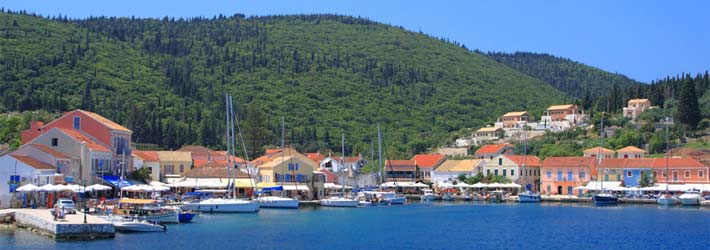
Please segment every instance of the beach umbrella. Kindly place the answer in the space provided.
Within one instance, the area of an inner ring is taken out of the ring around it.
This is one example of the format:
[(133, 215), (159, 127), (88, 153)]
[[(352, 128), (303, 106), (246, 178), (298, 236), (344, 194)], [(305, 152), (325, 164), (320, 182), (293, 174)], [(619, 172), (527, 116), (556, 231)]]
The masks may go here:
[(440, 187), (445, 188), (450, 188), (455, 186), (451, 183), (446, 182), (444, 183), (439, 184)]
[(474, 184), (470, 187), (479, 188), (483, 188), (488, 187), (488, 185), (484, 183), (480, 182)]
[(414, 186), (412, 187), (426, 188), (430, 187), (429, 186), (423, 183), (416, 183), (412, 185)]
[(463, 182), (460, 182), (456, 184), (455, 183), (454, 187), (461, 188), (466, 188), (471, 187), (471, 186)]
[(39, 191), (52, 192), (57, 191), (57, 190), (53, 184), (46, 184), (44, 185), (39, 187), (38, 190)]
[(21, 186), (16, 189), (16, 191), (23, 192), (27, 192), (38, 191), (39, 189), (40, 188), (35, 185), (31, 184), (28, 184)]
[(93, 185), (87, 186), (86, 189), (88, 191), (104, 191), (113, 189), (111, 187), (99, 184), (95, 184)]
[(170, 189), (170, 187), (164, 186), (153, 186), (153, 190), (156, 191), (160, 192), (169, 191)]

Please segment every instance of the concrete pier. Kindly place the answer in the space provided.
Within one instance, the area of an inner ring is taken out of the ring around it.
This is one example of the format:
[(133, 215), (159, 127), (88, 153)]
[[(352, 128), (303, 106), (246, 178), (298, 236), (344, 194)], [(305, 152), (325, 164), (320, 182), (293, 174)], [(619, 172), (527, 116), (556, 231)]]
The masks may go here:
[(112, 223), (92, 215), (87, 215), (87, 224), (84, 223), (84, 214), (80, 212), (73, 214), (66, 214), (65, 218), (60, 220), (54, 221), (53, 217), (48, 209), (8, 209), (0, 211), (0, 218), (3, 218), (4, 223), (12, 222), (16, 227), (27, 228), (38, 233), (57, 239), (88, 239), (111, 238), (115, 237), (115, 229)]

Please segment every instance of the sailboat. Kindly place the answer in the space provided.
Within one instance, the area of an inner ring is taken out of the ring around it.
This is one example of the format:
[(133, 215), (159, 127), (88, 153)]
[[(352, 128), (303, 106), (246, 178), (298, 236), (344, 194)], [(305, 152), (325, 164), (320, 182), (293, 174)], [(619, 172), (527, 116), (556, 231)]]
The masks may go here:
[(541, 195), (538, 193), (532, 192), (530, 184), (527, 184), (528, 173), (526, 168), (527, 144), (527, 136), (525, 126), (523, 126), (524, 136), (524, 148), (523, 150), (524, 154), (522, 168), (522, 172), (525, 176), (525, 192), (518, 194), (519, 202), (524, 203), (537, 202), (541, 202)]
[[(293, 198), (283, 197), (283, 177), (282, 179), (282, 185), (274, 187), (266, 188), (262, 189), (262, 191), (270, 190), (271, 191), (276, 191), (280, 190), (281, 196), (266, 196), (258, 197), (256, 200), (262, 208), (273, 208), (296, 209), (299, 207), (299, 201)], [(284, 163), (285, 145), (285, 121), (283, 116), (282, 118), (282, 137), (281, 152), (282, 164)]]
[[(603, 186), (603, 180), (598, 175), (598, 180), (601, 184), (600, 193), (593, 196), (593, 200), (595, 205), (599, 206), (610, 205), (614, 205), (618, 204), (618, 198), (614, 195), (610, 193), (605, 193)], [(601, 150), (603, 145), (603, 133), (604, 129), (603, 122), (604, 113), (602, 113), (600, 129), (600, 142), (599, 151), (597, 157), (597, 167), (601, 166), (602, 154)]]
[[(353, 199), (345, 198), (345, 183), (342, 183), (342, 196), (335, 196), (320, 200), (320, 206), (335, 207), (357, 207), (359, 203), (359, 200)], [(342, 158), (345, 154), (344, 147), (344, 143), (345, 141), (344, 134), (342, 134), (341, 144), (342, 150)], [(341, 160), (341, 164), (343, 163)]]
[(667, 206), (676, 204), (680, 202), (680, 200), (672, 195), (669, 191), (668, 178), (668, 174), (670, 173), (669, 168), (669, 157), (668, 153), (671, 151), (669, 151), (668, 130), (668, 125), (667, 123), (669, 118), (665, 118), (666, 126), (666, 174), (667, 172), (666, 179), (667, 179), (666, 192), (657, 199), (657, 203), (660, 205), (665, 205)]
[[(401, 195), (399, 195), (394, 191), (387, 191), (383, 192), (380, 192), (378, 195), (382, 203), (393, 205), (401, 205), (405, 203), (406, 201), (406, 197)], [(378, 125), (378, 137), (380, 141), (382, 136)], [(388, 156), (387, 158), (390, 165), (390, 170), (392, 170), (391, 161)], [(396, 178), (394, 182), (396, 188), (397, 185)], [(386, 150), (385, 153), (387, 152)]]
[[(258, 212), (260, 207), (259, 203), (250, 200), (236, 199), (232, 181), (233, 171), (240, 171), (233, 168), (232, 155), (233, 157), (235, 148), (234, 135), (235, 118), (232, 103), (232, 97), (225, 94), (226, 100), (227, 145), (227, 150), (228, 190), (228, 198), (213, 198), (191, 202), (184, 203), (180, 206), (182, 210), (221, 213), (253, 213)], [(249, 158), (245, 154), (245, 160)], [(238, 122), (237, 120), (236, 126), (238, 126)]]

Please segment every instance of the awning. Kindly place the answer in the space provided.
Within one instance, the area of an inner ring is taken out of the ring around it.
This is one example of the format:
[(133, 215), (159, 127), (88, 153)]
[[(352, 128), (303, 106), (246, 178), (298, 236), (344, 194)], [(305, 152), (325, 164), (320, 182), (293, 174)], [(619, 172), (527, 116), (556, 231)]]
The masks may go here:
[(273, 186), (271, 187), (266, 187), (262, 188), (262, 191), (280, 191), (284, 189), (283, 186)]
[(284, 185), (283, 188), (284, 190), (293, 191), (310, 191), (310, 190), (305, 184), (303, 185)]
[(134, 204), (151, 204), (159, 202), (157, 200), (145, 199), (137, 199), (127, 198), (123, 198), (119, 200), (119, 203)]
[(590, 181), (584, 188), (584, 190), (601, 190), (602, 188), (605, 190), (613, 190), (612, 188), (620, 187), (621, 183), (621, 182), (604, 181), (600, 182), (596, 181)]
[[(173, 182), (167, 186), (174, 187), (202, 188), (227, 188), (228, 183), (228, 179), (224, 178), (186, 178)], [(241, 178), (233, 180), (234, 186), (238, 188), (252, 188), (253, 180)]]
[(125, 180), (121, 181), (119, 176), (105, 175), (100, 177), (98, 177), (107, 183), (115, 187), (124, 187), (134, 185), (133, 183), (129, 181), (124, 179)]

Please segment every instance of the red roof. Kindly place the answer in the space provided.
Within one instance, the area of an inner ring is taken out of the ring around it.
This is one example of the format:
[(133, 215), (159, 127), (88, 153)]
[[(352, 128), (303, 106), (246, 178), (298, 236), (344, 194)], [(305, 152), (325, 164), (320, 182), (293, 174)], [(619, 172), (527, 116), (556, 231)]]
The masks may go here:
[(492, 154), (501, 153), (507, 148), (512, 148), (514, 147), (510, 144), (505, 143), (507, 144), (488, 144), (483, 146), (476, 151), (475, 154)]
[(149, 151), (133, 150), (132, 153), (136, 156), (146, 161), (158, 162), (159, 160), (157, 151)]
[(316, 164), (318, 164), (323, 160), (325, 159), (325, 155), (319, 154), (321, 153), (315, 152), (317, 153), (306, 153), (306, 155), (309, 159), (313, 160)]
[(387, 160), (385, 164), (385, 170), (388, 171), (416, 171), (416, 166), (417, 168), (416, 162), (412, 160)]
[(696, 160), (691, 158), (670, 158), (666, 162), (666, 158), (656, 158), (653, 163), (653, 168), (666, 168), (667, 163), (669, 168), (703, 168), (708, 167)]
[(607, 159), (602, 159), (600, 166), (600, 167), (605, 168), (621, 168), (625, 167), (627, 163), (627, 159), (621, 158), (605, 158)]
[(326, 183), (335, 183), (337, 180), (337, 175), (336, 175), (332, 172), (324, 168), (319, 168), (318, 171), (324, 173), (326, 176)]
[(629, 158), (631, 159), (627, 159), (626, 163), (625, 168), (649, 168), (652, 166), (655, 159), (651, 158)]
[(557, 167), (589, 167), (596, 166), (596, 157), (549, 157), (544, 160), (542, 165), (544, 168)]
[(411, 160), (415, 161), (417, 166), (421, 168), (427, 168), (429, 169), (434, 168), (438, 166), (446, 160), (445, 156), (442, 154), (416, 154)]
[(208, 152), (213, 151), (203, 146), (193, 145), (186, 145), (175, 151), (180, 151), (199, 152)]
[[(225, 164), (220, 164), (216, 162), (209, 162), (202, 167), (196, 167), (192, 169), (185, 173), (185, 177), (192, 178), (228, 178), (227, 168), (226, 168)], [(233, 172), (236, 176), (236, 178), (248, 178), (248, 174), (238, 170)]]
[(85, 142), (87, 147), (92, 151), (96, 151), (111, 152), (108, 148), (96, 142), (89, 137), (76, 130), (71, 129), (57, 128), (57, 129), (71, 137), (80, 142)]
[(39, 144), (31, 144), (30, 146), (37, 148), (37, 149), (53, 156), (56, 158), (66, 159), (70, 159), (71, 158), (67, 156), (62, 153), (55, 150), (45, 145)]
[(516, 163), (517, 165), (522, 166), (524, 162), (526, 167), (541, 167), (542, 165), (539, 158), (536, 156), (510, 155), (506, 155), (505, 157)]
[(12, 155), (12, 157), (36, 169), (49, 169), (47, 170), (55, 169), (55, 167), (51, 165), (38, 160), (32, 157), (28, 156), (24, 156)]

